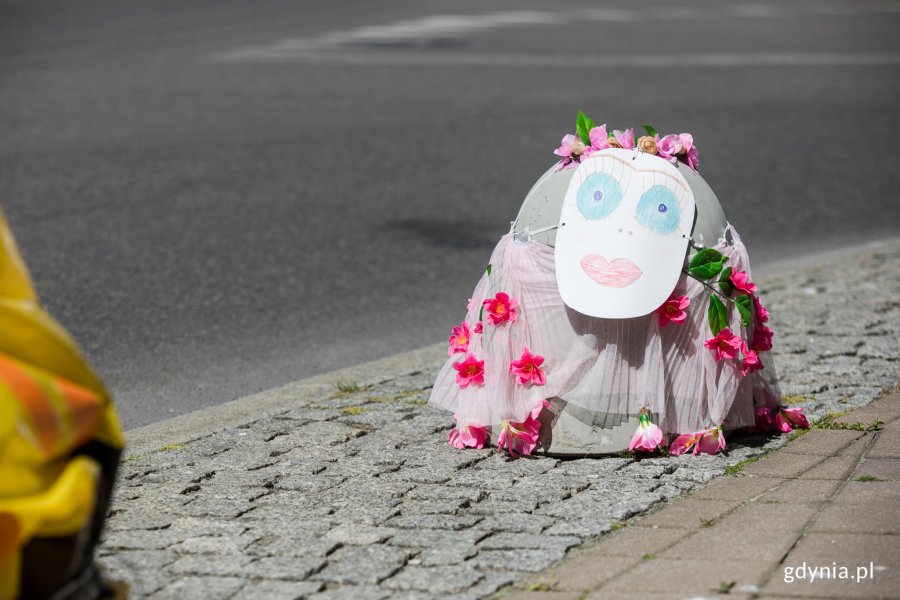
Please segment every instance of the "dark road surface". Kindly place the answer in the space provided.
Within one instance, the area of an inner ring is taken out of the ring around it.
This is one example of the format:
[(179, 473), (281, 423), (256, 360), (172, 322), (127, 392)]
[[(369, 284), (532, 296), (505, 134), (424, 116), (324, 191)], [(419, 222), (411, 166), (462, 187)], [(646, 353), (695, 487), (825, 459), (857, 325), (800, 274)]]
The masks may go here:
[(0, 2), (0, 205), (6, 211), (46, 305), (73, 333), (116, 395), (126, 428), (138, 426), (323, 372), (436, 342), (462, 317), (469, 293), (532, 182), (553, 162), (552, 151), (582, 108), (597, 121), (621, 128), (648, 122), (667, 132), (692, 131), (700, 149), (701, 169), (747, 244), (755, 264), (900, 232), (900, 2), (818, 1), (741, 4), (696, 1), (615, 3), (569, 2), (556, 11), (548, 2), (347, 2), (45, 2)]

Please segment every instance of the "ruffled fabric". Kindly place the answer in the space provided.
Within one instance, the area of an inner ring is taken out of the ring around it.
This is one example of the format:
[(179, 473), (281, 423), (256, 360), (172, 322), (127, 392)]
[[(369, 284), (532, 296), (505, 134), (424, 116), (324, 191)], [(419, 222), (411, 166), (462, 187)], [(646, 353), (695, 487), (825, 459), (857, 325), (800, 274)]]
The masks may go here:
[[(484, 364), (483, 383), (460, 387), (454, 365), (465, 358), (460, 353), (450, 357), (439, 373), (428, 402), (457, 414), (460, 421), (496, 426), (505, 421), (524, 422), (536, 405), (546, 399), (561, 399), (566, 404), (622, 418), (640, 414), (642, 407), (654, 414), (654, 421), (667, 433), (698, 431), (721, 425), (728, 430), (755, 424), (754, 396), (759, 406), (777, 406), (782, 401), (769, 352), (759, 353), (764, 368), (742, 376), (740, 361), (727, 360), (717, 361), (703, 343), (711, 336), (707, 317), (710, 291), (699, 282), (683, 274), (674, 293), (691, 299), (684, 322), (661, 327), (656, 313), (634, 319), (612, 320), (585, 316), (566, 307), (559, 294), (555, 274), (554, 248), (534, 241), (517, 241), (510, 233), (500, 240), (490, 258), (491, 268), (476, 285), (465, 321), (473, 332), (482, 320), (481, 333), (472, 333), (467, 351)], [(750, 272), (746, 249), (732, 228), (715, 248), (727, 256), (732, 270)], [(503, 292), (516, 302), (517, 320), (491, 324), (482, 303)], [(525, 348), (542, 357), (543, 385), (519, 379), (509, 366), (522, 357)], [(730, 330), (748, 340), (754, 327), (743, 327), (737, 310), (730, 310)]]

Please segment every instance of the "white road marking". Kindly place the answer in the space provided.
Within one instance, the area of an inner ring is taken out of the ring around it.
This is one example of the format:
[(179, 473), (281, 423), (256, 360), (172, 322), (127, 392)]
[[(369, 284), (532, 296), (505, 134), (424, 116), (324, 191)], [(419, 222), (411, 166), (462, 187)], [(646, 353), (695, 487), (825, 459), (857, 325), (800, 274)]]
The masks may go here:
[(773, 67), (866, 66), (900, 66), (900, 54), (779, 53), (752, 53), (609, 55), (580, 55), (576, 56), (539, 54), (491, 54), (376, 52), (290, 52), (278, 53), (268, 50), (257, 53), (249, 49), (238, 54), (232, 54), (225, 58), (214, 58), (212, 62), (281, 64), (304, 63), (353, 65), (412, 66), (518, 67), (599, 68), (709, 68), (762, 66)]
[[(378, 25), (369, 25), (308, 37), (283, 39), (263, 45), (237, 48), (214, 54), (207, 58), (213, 62), (236, 63), (317, 63), (403, 65), (431, 64), (477, 66), (519, 66), (626, 67), (647, 68), (674, 66), (742, 66), (897, 65), (897, 54), (876, 54), (750, 53), (746, 54), (593, 56), (465, 54), (432, 51), (428, 53), (396, 52), (398, 48), (432, 48), (449, 47), (467, 37), (502, 28), (561, 26), (588, 22), (609, 23), (672, 20), (769, 19), (802, 16), (842, 17), (893, 14), (900, 12), (900, 3), (877, 5), (815, 6), (799, 7), (759, 4), (748, 4), (735, 6), (691, 7), (668, 6), (643, 9), (597, 8), (550, 11), (503, 11), (472, 15), (433, 15)], [(378, 53), (357, 51), (379, 47)]]

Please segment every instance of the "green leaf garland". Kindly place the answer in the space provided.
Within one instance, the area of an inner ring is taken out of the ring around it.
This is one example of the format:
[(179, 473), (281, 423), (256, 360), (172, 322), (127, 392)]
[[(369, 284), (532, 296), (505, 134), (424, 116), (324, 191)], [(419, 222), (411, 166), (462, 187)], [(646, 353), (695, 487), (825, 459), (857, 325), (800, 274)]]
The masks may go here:
[(735, 300), (735, 305), (740, 313), (743, 325), (746, 327), (750, 326), (752, 312), (751, 308), (752, 302), (751, 296), (747, 294), (740, 294)]
[(579, 111), (576, 122), (576, 132), (578, 136), (585, 145), (591, 145), (589, 133), (595, 126), (594, 122), (581, 111)]
[(702, 280), (708, 280), (717, 275), (722, 271), (724, 263), (729, 259), (716, 250), (711, 248), (705, 248), (699, 252), (692, 258), (689, 269), (690, 274)]
[(720, 277), (718, 281), (718, 285), (723, 294), (730, 297), (733, 293), (735, 289), (734, 285), (730, 279), (730, 275), (732, 274), (732, 270), (730, 267), (726, 267), (722, 272)]
[(717, 335), (728, 326), (728, 319), (726, 307), (720, 299), (715, 295), (710, 295), (710, 303), (708, 311), (708, 319), (713, 336)]

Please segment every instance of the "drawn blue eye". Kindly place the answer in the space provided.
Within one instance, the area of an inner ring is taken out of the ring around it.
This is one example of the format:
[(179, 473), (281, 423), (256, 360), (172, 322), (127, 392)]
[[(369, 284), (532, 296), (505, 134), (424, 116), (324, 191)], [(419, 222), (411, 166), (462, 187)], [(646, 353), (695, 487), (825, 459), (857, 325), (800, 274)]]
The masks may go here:
[(622, 201), (622, 188), (616, 179), (605, 173), (593, 173), (586, 178), (579, 188), (577, 194), (577, 206), (582, 215), (589, 220), (600, 220), (613, 213)]
[(662, 235), (670, 234), (676, 230), (680, 221), (680, 207), (674, 193), (663, 185), (655, 185), (645, 192), (638, 203), (636, 210), (637, 221), (650, 230)]

